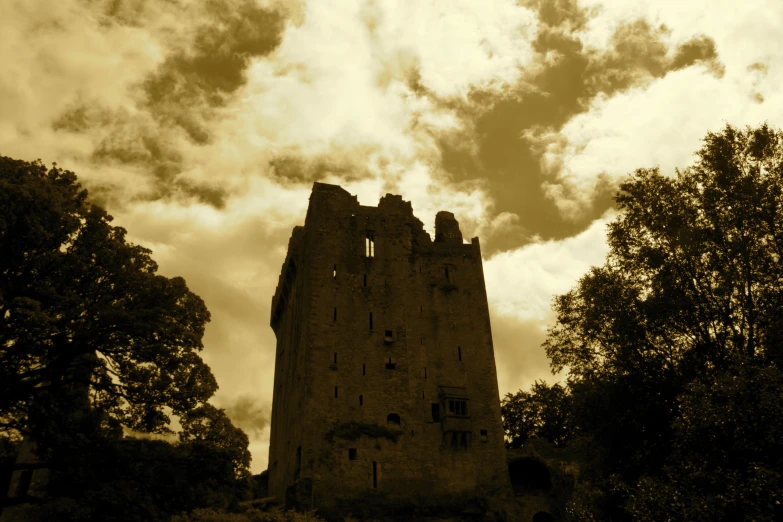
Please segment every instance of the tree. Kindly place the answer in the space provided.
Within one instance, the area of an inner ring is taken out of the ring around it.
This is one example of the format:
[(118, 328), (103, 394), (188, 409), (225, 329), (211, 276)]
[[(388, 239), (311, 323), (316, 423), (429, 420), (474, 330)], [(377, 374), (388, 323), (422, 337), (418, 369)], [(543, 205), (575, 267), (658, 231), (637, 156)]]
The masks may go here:
[[(182, 416), (202, 405), (218, 388), (210, 369), (200, 358), (204, 328), (210, 317), (203, 301), (189, 290), (182, 278), (167, 278), (156, 274), (157, 268), (148, 249), (125, 242), (126, 230), (111, 225), (112, 217), (90, 201), (73, 173), (53, 167), (48, 171), (40, 161), (29, 163), (0, 156), (0, 427), (34, 437), (45, 445), (70, 436), (85, 436), (87, 425), (116, 432), (121, 424), (141, 432), (166, 432), (169, 419), (166, 408)], [(74, 411), (81, 409), (80, 426), (73, 425)]]
[(721, 377), (751, 366), (780, 368), (783, 361), (783, 313), (783, 272), (780, 265), (783, 243), (783, 134), (766, 126), (742, 131), (729, 126), (706, 137), (695, 164), (667, 178), (656, 169), (639, 169), (621, 186), (616, 200), (620, 216), (608, 226), (609, 255), (604, 266), (593, 268), (573, 290), (554, 299), (557, 322), (550, 330), (544, 344), (554, 372), (568, 368), (577, 429), (588, 436), (604, 450), (600, 473), (608, 480), (614, 475), (631, 490), (642, 477), (662, 477), (681, 435), (674, 427), (682, 421), (686, 396), (698, 382), (724, 383)]
[(570, 397), (568, 390), (557, 383), (551, 386), (547, 385), (545, 381), (536, 381), (531, 388), (530, 392), (519, 391), (515, 394), (508, 393), (501, 403), (501, 408), (507, 441), (507, 447), (512, 448), (522, 447), (532, 436), (544, 439), (558, 447), (564, 447), (572, 435), (572, 427)]

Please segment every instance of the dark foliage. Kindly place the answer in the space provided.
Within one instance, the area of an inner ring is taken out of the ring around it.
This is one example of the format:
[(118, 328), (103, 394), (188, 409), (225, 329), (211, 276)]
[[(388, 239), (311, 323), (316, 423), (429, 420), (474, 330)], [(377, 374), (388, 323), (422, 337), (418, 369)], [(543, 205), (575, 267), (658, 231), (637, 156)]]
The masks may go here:
[(519, 391), (515, 394), (508, 393), (501, 403), (501, 409), (508, 448), (518, 448), (525, 444), (531, 436), (544, 439), (558, 447), (564, 447), (573, 435), (572, 417), (572, 403), (569, 391), (558, 383), (551, 386), (542, 381), (536, 381), (529, 392)]
[(604, 265), (592, 269), (571, 292), (555, 298), (556, 325), (549, 330), (545, 346), (554, 371), (568, 368), (574, 426), (579, 434), (596, 447), (570, 508), (574, 520), (771, 520), (780, 515), (781, 475), (780, 448), (770, 441), (779, 435), (774, 419), (780, 419), (779, 405), (783, 394), (779, 373), (783, 359), (783, 268), (783, 134), (764, 126), (743, 131), (727, 126), (720, 134), (708, 133), (695, 165), (666, 178), (655, 169), (639, 169), (621, 187), (616, 199), (620, 215), (609, 227), (610, 252)]
[(54, 168), (48, 170), (39, 162), (29, 163), (0, 156), (0, 427), (34, 437), (44, 447), (71, 436), (81, 432), (83, 427), (64, 421), (72, 408), (69, 402), (89, 392), (92, 417), (81, 419), (115, 434), (121, 424), (145, 432), (165, 432), (168, 418), (163, 407), (170, 407), (175, 414), (187, 413), (208, 399), (218, 387), (212, 375), (197, 353), (203, 348), (201, 340), (210, 315), (201, 299), (189, 291), (183, 279), (161, 277), (148, 249), (126, 243), (124, 229), (110, 225), (112, 217), (99, 207), (88, 202), (86, 190), (82, 189), (73, 173)]

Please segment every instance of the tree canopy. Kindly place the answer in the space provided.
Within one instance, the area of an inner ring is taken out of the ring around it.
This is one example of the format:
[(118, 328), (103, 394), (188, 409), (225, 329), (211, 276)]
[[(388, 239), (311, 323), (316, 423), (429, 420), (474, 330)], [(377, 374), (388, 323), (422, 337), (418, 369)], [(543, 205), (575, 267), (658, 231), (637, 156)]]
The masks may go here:
[(574, 520), (735, 520), (747, 516), (755, 520), (772, 520), (782, 515), (783, 490), (780, 479), (783, 468), (779, 429), (783, 396), (783, 268), (783, 134), (765, 125), (740, 130), (728, 125), (719, 133), (708, 133), (693, 165), (666, 177), (657, 168), (636, 170), (620, 187), (615, 199), (619, 215), (608, 227), (609, 254), (603, 266), (592, 268), (569, 293), (555, 297), (556, 324), (549, 329), (544, 345), (554, 373), (567, 369), (571, 420), (579, 438), (588, 438), (598, 457), (589, 464), (571, 510)]
[(183, 279), (160, 276), (148, 249), (125, 242), (126, 230), (111, 225), (112, 217), (87, 199), (87, 191), (80, 186), (73, 173), (54, 167), (48, 170), (40, 161), (30, 163), (0, 156), (0, 418), (1, 426), (30, 436), (37, 409), (45, 409), (48, 417), (65, 390), (88, 387), (93, 420), (105, 428), (123, 426), (146, 432), (166, 432), (169, 419), (166, 408), (181, 416), (201, 405), (216, 392), (217, 382), (199, 355), (204, 329), (210, 317), (203, 300), (189, 290)]
[[(172, 513), (208, 506), (225, 507), (247, 497), (250, 485), (248, 438), (224, 413), (207, 402), (217, 389), (216, 380), (200, 356), (204, 331), (210, 315), (202, 299), (190, 291), (182, 278), (160, 276), (150, 250), (127, 242), (125, 229), (112, 225), (112, 216), (91, 201), (72, 172), (0, 156), (0, 434), (4, 443), (23, 436), (34, 443), (52, 470), (49, 492), (52, 498), (37, 513), (45, 520), (167, 520)], [(122, 439), (123, 427), (146, 433), (169, 433), (170, 414), (177, 415), (182, 426), (178, 443)], [(15, 453), (12, 449), (2, 452), (4, 467)]]

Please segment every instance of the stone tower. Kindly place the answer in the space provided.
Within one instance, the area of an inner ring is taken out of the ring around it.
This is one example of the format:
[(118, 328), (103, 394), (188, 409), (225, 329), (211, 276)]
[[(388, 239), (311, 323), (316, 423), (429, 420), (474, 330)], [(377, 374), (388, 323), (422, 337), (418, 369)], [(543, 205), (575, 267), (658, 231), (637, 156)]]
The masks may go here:
[(271, 323), (277, 338), (269, 465), (269, 493), (291, 504), (318, 507), (379, 494), (387, 500), (464, 495), (489, 498), (511, 495), (486, 292), (478, 238), (466, 245), (453, 214), (441, 211), (436, 218), (436, 236), (433, 242), (402, 197), (388, 194), (374, 207), (363, 206), (340, 186), (314, 183), (304, 227), (295, 226), (272, 304)]

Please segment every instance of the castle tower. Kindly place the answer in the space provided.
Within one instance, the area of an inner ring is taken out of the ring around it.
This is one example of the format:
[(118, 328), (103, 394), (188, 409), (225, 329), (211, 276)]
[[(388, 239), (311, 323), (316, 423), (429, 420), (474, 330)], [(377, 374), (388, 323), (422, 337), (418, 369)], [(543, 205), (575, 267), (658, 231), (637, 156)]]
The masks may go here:
[(269, 493), (291, 504), (321, 506), (378, 492), (386, 499), (456, 495), (495, 497), (510, 494), (496, 371), (480, 249), (477, 237), (465, 245), (453, 213), (438, 212), (434, 242), (414, 215), (410, 203), (388, 193), (376, 207), (360, 206), (356, 198), (338, 186), (314, 183), (304, 227), (295, 226), (272, 304), (271, 324), (277, 340), (269, 464)]

